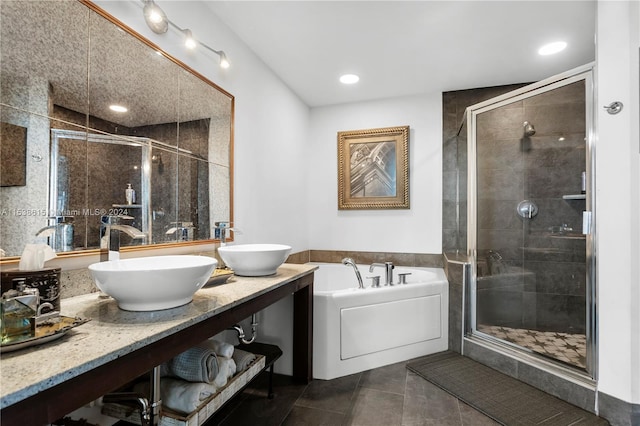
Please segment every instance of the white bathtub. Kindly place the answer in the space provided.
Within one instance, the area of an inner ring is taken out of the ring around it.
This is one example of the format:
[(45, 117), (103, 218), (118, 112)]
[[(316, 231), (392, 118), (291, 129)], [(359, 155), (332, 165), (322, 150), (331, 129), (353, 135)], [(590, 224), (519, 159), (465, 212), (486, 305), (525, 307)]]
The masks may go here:
[[(377, 268), (369, 274), (368, 265), (358, 266), (367, 289), (359, 289), (355, 272), (351, 266), (327, 263), (313, 263), (319, 266), (314, 279), (313, 378), (327, 380), (446, 350), (448, 346), (448, 282), (441, 268), (417, 268), (395, 267), (393, 283), (398, 282), (398, 274), (408, 272), (407, 284), (388, 287), (382, 286), (385, 280), (383, 268)], [(365, 277), (381, 274), (381, 288), (370, 288), (371, 281)]]

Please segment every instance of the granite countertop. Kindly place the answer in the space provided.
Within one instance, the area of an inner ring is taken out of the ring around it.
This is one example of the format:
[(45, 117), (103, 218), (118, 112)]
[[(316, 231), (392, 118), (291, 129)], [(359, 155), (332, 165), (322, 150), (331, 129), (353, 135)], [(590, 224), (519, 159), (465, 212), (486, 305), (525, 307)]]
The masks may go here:
[(192, 302), (183, 306), (165, 310), (148, 312), (129, 312), (118, 309), (115, 299), (99, 297), (98, 292), (62, 300), (60, 314), (70, 317), (90, 318), (90, 321), (71, 330), (62, 338), (37, 346), (2, 354), (0, 359), (2, 367), (0, 371), (0, 409), (4, 408), (111, 361), (139, 349), (251, 299), (299, 278), (318, 268), (314, 265), (282, 264), (275, 275), (263, 277), (232, 277), (224, 284), (206, 287), (196, 292)]

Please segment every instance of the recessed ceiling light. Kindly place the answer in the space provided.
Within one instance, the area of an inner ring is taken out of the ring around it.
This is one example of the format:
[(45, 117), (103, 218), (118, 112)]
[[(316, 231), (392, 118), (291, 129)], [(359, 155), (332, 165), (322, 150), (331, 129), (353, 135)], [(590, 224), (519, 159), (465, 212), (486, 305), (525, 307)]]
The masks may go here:
[(115, 112), (123, 113), (128, 111), (129, 110), (125, 107), (120, 105), (112, 104), (114, 105), (110, 105), (109, 108), (110, 109)]
[(357, 75), (353, 74), (345, 74), (340, 77), (340, 82), (344, 84), (353, 84), (358, 82), (359, 81), (359, 77)]
[(567, 43), (562, 41), (556, 41), (558, 42), (553, 42), (542, 46), (537, 52), (541, 55), (551, 55), (559, 52), (563, 50), (567, 47)]

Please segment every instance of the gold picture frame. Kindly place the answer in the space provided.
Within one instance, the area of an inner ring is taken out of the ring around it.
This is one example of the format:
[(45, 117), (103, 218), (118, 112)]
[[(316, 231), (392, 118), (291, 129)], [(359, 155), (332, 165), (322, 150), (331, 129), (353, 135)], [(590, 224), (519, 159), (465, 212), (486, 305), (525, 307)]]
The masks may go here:
[(409, 126), (400, 126), (374, 129), (347, 131), (338, 132), (338, 210), (367, 209), (409, 209)]

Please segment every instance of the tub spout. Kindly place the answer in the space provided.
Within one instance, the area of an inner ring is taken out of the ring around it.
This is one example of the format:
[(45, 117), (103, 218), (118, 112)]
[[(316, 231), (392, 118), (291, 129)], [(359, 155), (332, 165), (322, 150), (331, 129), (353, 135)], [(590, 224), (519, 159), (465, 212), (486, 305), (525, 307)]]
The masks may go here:
[(393, 272), (394, 266), (392, 262), (387, 262), (383, 263), (372, 263), (369, 268), (369, 272), (373, 272), (374, 267), (381, 267), (385, 268), (385, 285), (388, 286), (393, 285)]
[(363, 289), (365, 288), (362, 279), (361, 275), (359, 271), (355, 262), (350, 258), (344, 258), (343, 260), (342, 258), (342, 263), (347, 266), (352, 266), (355, 272), (356, 276), (358, 280), (359, 287), (357, 288)]

